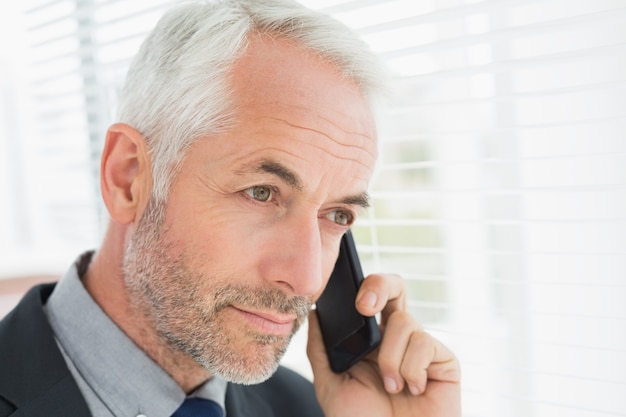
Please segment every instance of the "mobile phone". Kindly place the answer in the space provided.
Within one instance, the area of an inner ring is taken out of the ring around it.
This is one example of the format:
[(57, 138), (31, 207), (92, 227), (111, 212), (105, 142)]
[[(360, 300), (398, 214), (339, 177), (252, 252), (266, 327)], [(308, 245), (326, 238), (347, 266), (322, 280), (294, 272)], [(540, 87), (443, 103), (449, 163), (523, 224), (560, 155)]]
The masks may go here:
[(357, 292), (364, 278), (352, 235), (349, 231), (342, 237), (338, 259), (327, 285), (323, 293), (316, 303), (316, 309), (325, 346), (332, 371), (339, 373), (345, 371), (373, 350), (380, 344), (381, 334), (375, 317), (366, 317), (357, 312), (355, 304)]

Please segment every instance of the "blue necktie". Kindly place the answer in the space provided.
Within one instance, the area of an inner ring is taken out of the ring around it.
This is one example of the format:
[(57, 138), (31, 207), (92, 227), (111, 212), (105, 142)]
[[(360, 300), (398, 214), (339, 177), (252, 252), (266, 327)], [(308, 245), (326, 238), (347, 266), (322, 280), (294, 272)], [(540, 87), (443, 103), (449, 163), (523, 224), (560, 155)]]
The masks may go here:
[(179, 408), (174, 413), (171, 417), (223, 417), (223, 413), (221, 407), (213, 401), (199, 398), (187, 398)]

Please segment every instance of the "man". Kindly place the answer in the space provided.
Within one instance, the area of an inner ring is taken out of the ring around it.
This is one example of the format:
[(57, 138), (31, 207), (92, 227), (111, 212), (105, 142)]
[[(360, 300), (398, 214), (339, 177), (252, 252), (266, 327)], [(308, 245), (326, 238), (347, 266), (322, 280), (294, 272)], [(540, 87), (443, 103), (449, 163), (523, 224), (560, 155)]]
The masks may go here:
[[(227, 416), (459, 416), (459, 365), (451, 352), (427, 334), (407, 312), (402, 279), (393, 275), (370, 275), (361, 287), (355, 304), (361, 313), (370, 316), (381, 312), (383, 339), (379, 350), (341, 375), (330, 371), (315, 314), (308, 311), (324, 289), (337, 256), (340, 239), (367, 204), (367, 189), (376, 159), (376, 132), (368, 100), (375, 87), (375, 67), (365, 47), (342, 25), (287, 0), (240, 0), (184, 6), (166, 15), (143, 45), (131, 68), (120, 102), (119, 121), (108, 129), (101, 165), (101, 190), (111, 221), (99, 251), (83, 255), (57, 285), (34, 288), (0, 326), (0, 416), (171, 416), (189, 398), (212, 399)], [(308, 354), (314, 374), (314, 385), (278, 365), (290, 337), (309, 315)]]

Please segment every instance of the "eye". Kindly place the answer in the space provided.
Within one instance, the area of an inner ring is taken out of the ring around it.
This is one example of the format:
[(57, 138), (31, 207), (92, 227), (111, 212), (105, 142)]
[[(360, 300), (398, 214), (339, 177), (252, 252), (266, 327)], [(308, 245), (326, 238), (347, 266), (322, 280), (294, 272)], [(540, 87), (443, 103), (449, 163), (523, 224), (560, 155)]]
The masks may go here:
[(272, 199), (273, 191), (270, 186), (254, 186), (249, 188), (244, 191), (247, 194), (252, 198), (260, 202), (266, 202)]
[(341, 226), (350, 226), (354, 221), (354, 215), (348, 211), (342, 210), (337, 210), (329, 213), (326, 216), (328, 219)]

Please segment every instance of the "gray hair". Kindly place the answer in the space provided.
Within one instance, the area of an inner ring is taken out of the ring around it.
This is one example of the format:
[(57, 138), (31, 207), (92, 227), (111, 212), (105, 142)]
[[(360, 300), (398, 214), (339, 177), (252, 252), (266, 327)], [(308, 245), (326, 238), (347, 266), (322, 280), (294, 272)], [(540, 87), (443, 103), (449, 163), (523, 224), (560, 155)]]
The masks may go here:
[(378, 89), (381, 78), (377, 61), (366, 45), (349, 28), (324, 14), (310, 10), (295, 1), (285, 0), (218, 0), (203, 3), (180, 6), (166, 13), (145, 41), (131, 64), (119, 103), (118, 120), (134, 127), (145, 137), (152, 160), (153, 186), (153, 198), (161, 202), (167, 198), (170, 186), (189, 147), (196, 139), (228, 129), (233, 121), (229, 73), (234, 63), (245, 51), (251, 33), (291, 40), (336, 66), (344, 78), (358, 85), (366, 97), (370, 97)]

